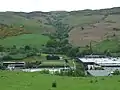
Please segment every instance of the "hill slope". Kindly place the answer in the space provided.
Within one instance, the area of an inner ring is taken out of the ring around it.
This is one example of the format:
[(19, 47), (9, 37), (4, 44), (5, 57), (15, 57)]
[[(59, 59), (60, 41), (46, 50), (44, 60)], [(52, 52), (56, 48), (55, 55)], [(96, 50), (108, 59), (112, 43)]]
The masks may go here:
[[(74, 45), (81, 46), (88, 45), (92, 39), (92, 41), (97, 41), (99, 41), (98, 42), (105, 39), (109, 37), (115, 36), (119, 37), (120, 29), (119, 22), (120, 24), (120, 9), (119, 7), (115, 7), (115, 8), (106, 9), (96, 10), (91, 10), (73, 11), (69, 12), (63, 11), (42, 12), (39, 12), (41, 11), (27, 13), (23, 12), (0, 12), (0, 23), (12, 26), (14, 26), (17, 28), (22, 26), (28, 33), (32, 33), (37, 34), (35, 33), (43, 34), (47, 33), (48, 34), (55, 33), (56, 31), (60, 33), (64, 33), (66, 29), (66, 33), (69, 33), (69, 41)], [(10, 31), (9, 30), (5, 30), (6, 33)], [(64, 31), (63, 28), (67, 26), (67, 27)]]

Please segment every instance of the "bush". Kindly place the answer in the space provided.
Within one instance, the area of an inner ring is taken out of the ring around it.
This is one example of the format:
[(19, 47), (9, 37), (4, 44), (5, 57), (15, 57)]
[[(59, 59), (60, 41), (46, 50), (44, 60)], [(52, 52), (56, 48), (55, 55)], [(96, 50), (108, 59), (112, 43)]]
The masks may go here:
[(98, 80), (95, 80), (95, 82), (98, 82)]
[(120, 28), (113, 28), (114, 31), (120, 31)]
[(49, 70), (43, 70), (39, 72), (42, 74), (50, 74)]
[(90, 83), (93, 83), (93, 80), (90, 80)]
[(117, 68), (113, 73), (113, 75), (120, 75), (120, 72)]
[(11, 58), (8, 54), (8, 56), (5, 56), (1, 59), (4, 60), (12, 60), (12, 56)]
[(36, 53), (32, 51), (30, 51), (27, 53), (27, 57), (30, 57), (36, 55)]
[(55, 71), (55, 75), (60, 75), (60, 72), (59, 71)]
[(46, 58), (48, 60), (59, 60), (61, 58), (59, 56), (51, 55), (47, 55)]
[(117, 81), (120, 82), (120, 80)]
[(101, 80), (105, 80), (103, 77)]
[(52, 87), (55, 88), (57, 87), (56, 81), (55, 80), (52, 84)]

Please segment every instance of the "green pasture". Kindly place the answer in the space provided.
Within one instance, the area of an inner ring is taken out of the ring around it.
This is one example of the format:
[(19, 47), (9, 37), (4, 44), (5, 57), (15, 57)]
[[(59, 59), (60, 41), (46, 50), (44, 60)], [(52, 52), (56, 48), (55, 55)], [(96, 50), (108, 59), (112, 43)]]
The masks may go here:
[(0, 39), (0, 45), (2, 45), (6, 47), (10, 47), (14, 45), (17, 45), (15, 46), (19, 47), (23, 46), (28, 45), (39, 48), (40, 47), (44, 44), (46, 44), (46, 43), (49, 39), (49, 37), (38, 34), (24, 34), (22, 35), (16, 36), (8, 37), (4, 39)]
[[(34, 73), (17, 72), (0, 71), (0, 86), (1, 90), (120, 90), (120, 76), (104, 77), (82, 77), (76, 78), (63, 76), (63, 77), (51, 75), (46, 75), (38, 73), (40, 72)], [(56, 81), (57, 86), (56, 88), (52, 88), (52, 82), (55, 81)]]

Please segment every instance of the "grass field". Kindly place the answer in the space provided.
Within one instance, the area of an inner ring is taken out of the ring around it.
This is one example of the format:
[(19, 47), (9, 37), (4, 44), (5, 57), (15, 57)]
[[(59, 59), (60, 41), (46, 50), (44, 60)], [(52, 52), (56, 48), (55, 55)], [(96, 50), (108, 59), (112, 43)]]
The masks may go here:
[[(78, 78), (68, 77), (61, 77), (52, 75), (48, 75), (40, 74), (39, 72), (35, 73), (16, 72), (0, 71), (0, 86), (1, 90), (120, 90), (120, 78), (119, 78), (120, 76), (106, 77), (87, 77), (85, 78), (86, 77), (81, 78), (83, 77)], [(55, 79), (57, 83), (57, 87), (56, 88), (52, 88), (52, 83)], [(91, 80), (93, 81), (91, 84)]]
[(27, 45), (30, 45), (36, 47), (42, 47), (40, 46), (44, 44), (50, 39), (46, 36), (45, 36), (38, 34), (25, 34), (23, 35), (15, 36), (4, 38), (6, 39), (0, 39), (0, 44), (6, 47), (10, 47), (14, 45), (17, 45), (15, 46), (19, 47)]

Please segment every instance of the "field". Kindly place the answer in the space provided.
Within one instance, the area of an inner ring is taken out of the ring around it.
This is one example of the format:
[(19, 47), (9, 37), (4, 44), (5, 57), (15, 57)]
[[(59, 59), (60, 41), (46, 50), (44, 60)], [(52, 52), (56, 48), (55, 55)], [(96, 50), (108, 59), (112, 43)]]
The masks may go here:
[(17, 45), (15, 46), (19, 47), (27, 45), (30, 45), (38, 48), (39, 47), (40, 47), (48, 41), (50, 39), (46, 36), (45, 36), (38, 34), (25, 34), (17, 36), (8, 37), (4, 39), (0, 39), (0, 44), (6, 47), (10, 47), (14, 45)]
[[(52, 75), (48, 75), (40, 74), (39, 72), (33, 73), (17, 72), (0, 71), (0, 84), (1, 90), (120, 90), (120, 78), (119, 78), (120, 76), (104, 77), (85, 77), (87, 78), (83, 77), (78, 78), (68, 77), (61, 77)], [(52, 88), (52, 82), (56, 80), (57, 86), (56, 88)]]

